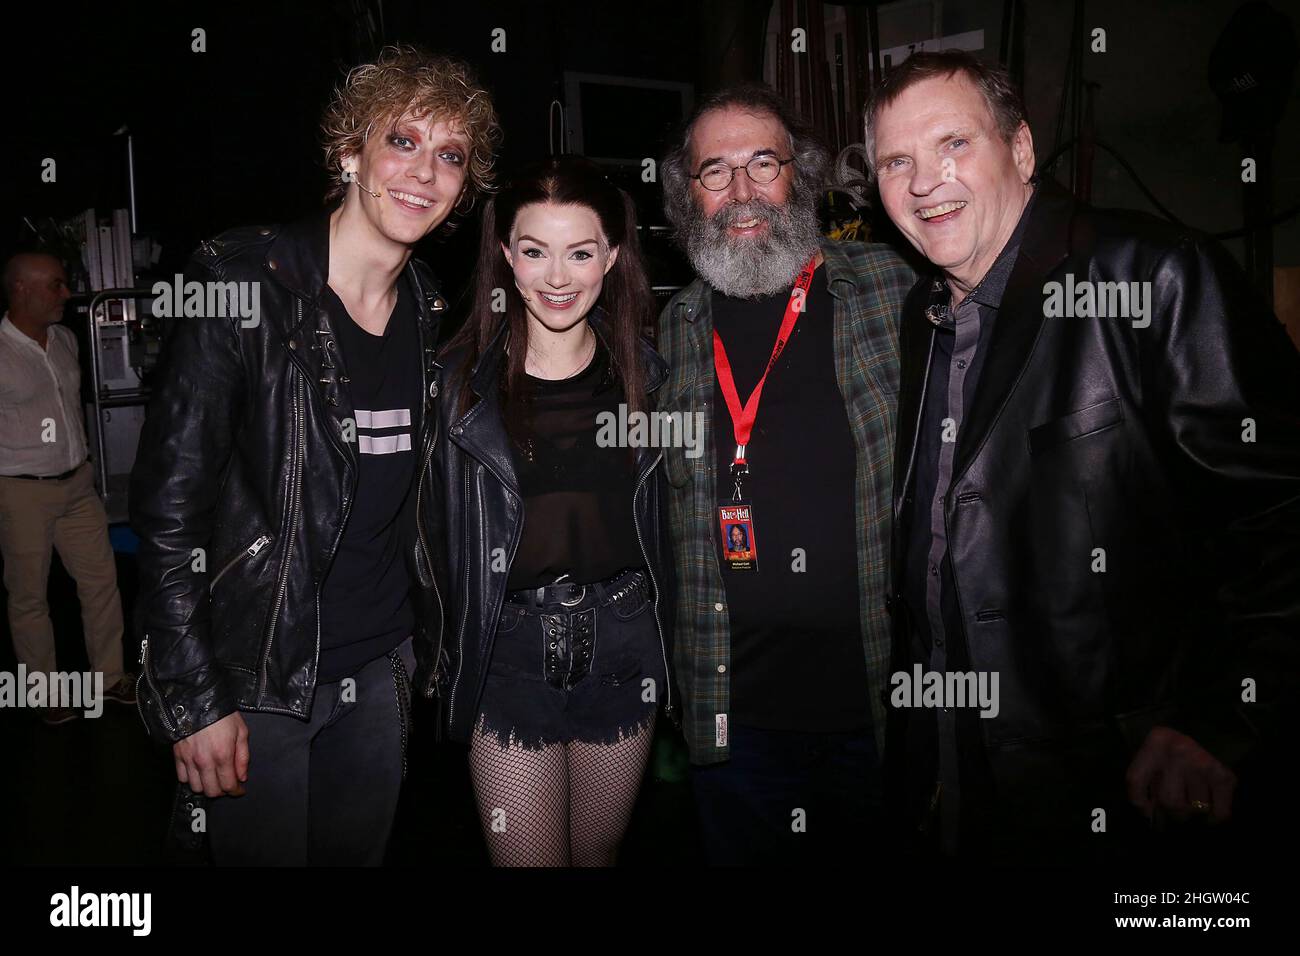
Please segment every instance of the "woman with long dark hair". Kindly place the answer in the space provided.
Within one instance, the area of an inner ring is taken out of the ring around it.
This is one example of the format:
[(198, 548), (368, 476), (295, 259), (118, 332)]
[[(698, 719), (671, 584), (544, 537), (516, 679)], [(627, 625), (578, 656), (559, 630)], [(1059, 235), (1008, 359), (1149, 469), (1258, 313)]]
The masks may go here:
[(658, 482), (661, 451), (618, 430), (647, 413), (649, 393), (666, 379), (666, 365), (641, 334), (653, 320), (653, 301), (639, 248), (633, 202), (589, 161), (562, 156), (529, 168), (486, 205), (472, 312), (439, 359), (442, 420), (434, 455), (442, 482), (446, 567), (439, 569), (444, 605), (442, 698), (449, 737), (470, 744), (470, 765), (485, 838), (495, 865), (611, 865), (638, 791), (660, 701), (670, 705), (667, 634), (659, 611), (666, 572)]

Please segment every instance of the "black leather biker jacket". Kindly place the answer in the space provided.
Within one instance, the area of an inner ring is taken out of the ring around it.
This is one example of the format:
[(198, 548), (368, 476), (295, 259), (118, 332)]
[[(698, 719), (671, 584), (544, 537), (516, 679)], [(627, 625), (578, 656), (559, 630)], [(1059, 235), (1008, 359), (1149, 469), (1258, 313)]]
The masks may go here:
[[(322, 213), (289, 226), (236, 228), (202, 244), (186, 268), (187, 283), (256, 283), (260, 311), (254, 320), (210, 314), (175, 319), (141, 439), (130, 490), (131, 524), (140, 538), (138, 623), (145, 637), (138, 690), (141, 714), (155, 739), (174, 743), (240, 708), (308, 719), (316, 685), (320, 642), (319, 593), (347, 520), (357, 483), (358, 455), (347, 372), (328, 313), (319, 301), (328, 273), (328, 214)], [(445, 306), (429, 268), (412, 258), (405, 268), (418, 293), (424, 408), (417, 489), (408, 502), (406, 553), (417, 604), (416, 647), (440, 628), (441, 607), (432, 573), (427, 519), (436, 389), (433, 379), (436, 334)], [(242, 287), (217, 287), (227, 303)]]

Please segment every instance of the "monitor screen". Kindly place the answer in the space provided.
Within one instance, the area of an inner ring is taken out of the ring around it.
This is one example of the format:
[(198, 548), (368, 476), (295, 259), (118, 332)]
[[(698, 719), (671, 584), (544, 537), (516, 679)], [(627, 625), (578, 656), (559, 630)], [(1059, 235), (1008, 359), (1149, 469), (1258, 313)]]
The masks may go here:
[(638, 164), (645, 158), (661, 156), (673, 133), (686, 117), (692, 102), (692, 88), (690, 84), (612, 76), (568, 73), (566, 77), (569, 141), (569, 149), (601, 163)]

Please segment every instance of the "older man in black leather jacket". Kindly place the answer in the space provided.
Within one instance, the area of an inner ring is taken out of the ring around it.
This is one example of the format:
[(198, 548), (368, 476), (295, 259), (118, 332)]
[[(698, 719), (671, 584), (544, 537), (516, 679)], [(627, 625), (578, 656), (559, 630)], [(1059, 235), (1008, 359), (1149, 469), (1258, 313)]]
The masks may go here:
[[(141, 622), (145, 635), (139, 694), (142, 716), (154, 736), (172, 745), (179, 781), (210, 798), (208, 830), (217, 864), (376, 864), (382, 861), (406, 760), (414, 643), (442, 627), (428, 529), (435, 398), (433, 358), (443, 301), (428, 267), (411, 258), (412, 247), (490, 184), (491, 151), (499, 134), (491, 102), (461, 62), (407, 48), (387, 48), (376, 63), (353, 70), (326, 114), (327, 157), (339, 175), (330, 198), (343, 197), (333, 209), (289, 226), (233, 230), (201, 246), (185, 276), (185, 311), (170, 330), (165, 368), (141, 441), (131, 489), (132, 523), (140, 536)], [(409, 93), (409, 106), (393, 112), (394, 90)]]
[(1088, 859), (1148, 851), (1149, 821), (1230, 818), (1239, 760), (1291, 733), (1300, 628), (1300, 362), (1282, 330), (1224, 252), (1207, 240), (1146, 216), (1089, 210), (1054, 183), (1035, 179), (1032, 140), (1018, 95), (1003, 73), (960, 53), (916, 55), (892, 73), (867, 110), (868, 149), (889, 217), (937, 269), (914, 289), (905, 307), (895, 497), (894, 675), (887, 766), (898, 811), (923, 850), (989, 854), (1006, 859)]

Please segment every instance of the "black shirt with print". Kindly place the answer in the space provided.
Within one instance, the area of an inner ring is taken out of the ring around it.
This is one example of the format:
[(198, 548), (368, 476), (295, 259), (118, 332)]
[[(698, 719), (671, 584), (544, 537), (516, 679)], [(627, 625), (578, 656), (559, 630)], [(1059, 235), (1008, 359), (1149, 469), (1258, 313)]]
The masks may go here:
[(398, 299), (383, 335), (372, 335), (355, 323), (335, 293), (327, 285), (322, 300), (336, 333), (356, 417), (358, 476), (355, 498), (332, 564), (320, 591), (321, 649), (318, 681), (325, 684), (353, 674), (367, 663), (393, 650), (412, 632), (415, 613), (409, 598), (410, 578), (401, 547), (406, 538), (400, 526), (404, 503), (412, 489), (417, 468), (421, 383), (420, 350), (415, 296), (406, 279), (397, 284)]

